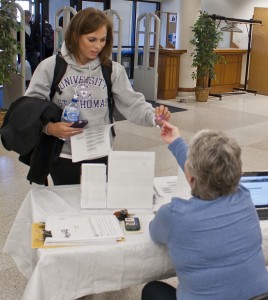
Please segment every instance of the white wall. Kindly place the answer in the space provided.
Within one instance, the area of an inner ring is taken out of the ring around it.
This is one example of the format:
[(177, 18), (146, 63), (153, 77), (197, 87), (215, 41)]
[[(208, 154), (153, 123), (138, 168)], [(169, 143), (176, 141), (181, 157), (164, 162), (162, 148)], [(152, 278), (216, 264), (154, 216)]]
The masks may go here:
[[(206, 0), (202, 0), (202, 10), (206, 11), (210, 14), (215, 14), (230, 18), (247, 19), (247, 20), (253, 18), (254, 11), (254, 7), (268, 7), (268, 1), (264, 0)], [(233, 39), (239, 48), (243, 49), (247, 49), (248, 41), (248, 25), (243, 24), (239, 24), (238, 27), (242, 29), (244, 33), (235, 33)], [(228, 41), (230, 38), (230, 34), (226, 33), (225, 32), (224, 37), (225, 41), (220, 44), (221, 48), (229, 47), (229, 43)], [(224, 22), (220, 26), (224, 26)]]
[[(227, 17), (243, 19), (248, 19), (252, 18), (254, 11), (254, 7), (268, 7), (268, 0), (201, 0), (202, 10), (206, 11), (211, 14), (216, 14), (221, 15)], [(122, 0), (112, 0), (111, 3), (112, 9), (117, 10), (123, 18), (123, 39), (129, 39), (129, 31), (131, 19), (131, 2), (126, 1)], [(236, 44), (242, 49), (246, 49), (248, 40), (247, 29), (246, 25), (238, 25), (244, 32), (240, 34), (235, 34), (233, 39)], [(161, 4), (161, 10), (167, 12), (179, 12), (179, 4), (181, 0), (158, 0)], [(50, 2), (50, 23), (54, 28), (54, 13), (58, 8), (69, 5), (69, 0), (54, 0)], [(225, 48), (229, 47), (230, 43), (230, 33), (224, 33), (224, 41), (220, 43), (219, 47)], [(223, 22), (220, 26), (224, 26)], [(179, 41), (179, 37), (177, 34), (177, 38)], [(122, 44), (129, 44), (129, 40), (127, 43)], [(187, 0), (192, 1), (194, 0)]]
[(254, 7), (268, 7), (268, 1), (266, 0), (211, 0), (202, 0), (202, 10), (204, 10), (208, 12), (209, 13), (213, 13), (221, 15), (227, 17), (246, 19), (252, 18), (254, 10)]
[[(201, 1), (201, 9), (208, 12), (210, 14), (217, 14), (226, 17), (242, 19), (249, 19), (253, 17), (254, 7), (268, 7), (268, 0), (187, 0), (189, 1), (193, 1), (192, 4)], [(122, 44), (129, 44), (129, 30), (132, 16), (131, 13), (131, 2), (123, 0), (111, 0), (111, 8), (119, 12), (119, 13), (123, 18), (123, 40), (125, 40)], [(248, 41), (248, 29), (244, 23), (237, 26), (239, 26), (243, 31), (243, 33), (235, 33), (233, 39), (240, 49), (247, 49)], [(174, 12), (178, 13), (178, 18), (180, 18), (180, 10), (179, 12), (180, 3), (186, 0), (159, 0), (161, 3), (161, 10), (167, 12)], [(69, 0), (50, 0), (50, 20), (53, 26), (54, 24), (54, 14), (52, 12), (65, 5), (69, 6)], [(230, 33), (224, 33), (224, 41), (219, 44), (220, 48), (226, 48), (230, 46)], [(177, 30), (177, 40), (182, 39), (178, 35), (179, 30)], [(241, 83), (243, 80), (244, 73), (243, 71)], [(225, 26), (224, 21), (220, 26)], [(178, 44), (178, 48), (183, 49), (179, 46), (183, 46)], [(189, 41), (191, 38), (190, 33), (189, 35)], [(196, 15), (198, 13), (192, 12)], [(184, 44), (183, 48), (185, 48)]]
[(161, 11), (166, 12), (174, 12), (172, 13), (178, 12), (179, 2), (179, 0), (176, 1), (172, 0), (166, 0), (161, 2)]
[[(215, 14), (220, 15), (226, 17), (250, 20), (248, 19), (254, 18), (253, 13), (254, 15), (254, 7), (261, 7), (268, 8), (268, 1), (264, 0), (206, 0), (202, 0), (202, 10), (206, 11), (211, 14)], [(241, 49), (247, 49), (248, 45), (248, 33), (249, 25), (240, 24), (238, 25), (243, 31), (243, 33), (234, 33), (233, 38), (233, 42)], [(245, 83), (244, 82), (246, 63), (246, 55), (243, 56), (243, 61), (241, 79), (241, 83)], [(221, 42), (219, 46), (225, 48), (223, 47), (228, 47), (228, 37), (230, 40), (230, 34), (226, 33), (224, 35), (224, 42)]]

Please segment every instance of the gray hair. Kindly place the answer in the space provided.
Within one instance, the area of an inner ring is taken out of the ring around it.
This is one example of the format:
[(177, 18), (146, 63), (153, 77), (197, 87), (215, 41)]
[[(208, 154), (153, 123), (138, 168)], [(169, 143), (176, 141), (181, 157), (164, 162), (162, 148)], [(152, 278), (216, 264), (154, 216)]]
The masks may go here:
[(240, 179), (242, 170), (241, 153), (241, 149), (236, 141), (220, 131), (206, 129), (198, 132), (191, 141), (189, 147), (189, 154), (187, 164), (188, 169), (190, 173), (194, 178), (194, 181), (192, 185), (192, 195), (203, 200), (212, 200), (227, 194), (233, 193), (236, 189)]

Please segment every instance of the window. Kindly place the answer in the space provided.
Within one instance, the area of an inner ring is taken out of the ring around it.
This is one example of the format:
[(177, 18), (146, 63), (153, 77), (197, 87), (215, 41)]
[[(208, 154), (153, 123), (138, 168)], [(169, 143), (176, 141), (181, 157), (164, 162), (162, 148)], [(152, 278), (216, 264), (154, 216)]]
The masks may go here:
[(134, 54), (135, 42), (136, 20), (140, 15), (147, 12), (154, 13), (160, 10), (160, 2), (145, 2), (141, 1), (117, 0), (111, 0), (111, 9), (116, 10), (123, 19), (122, 22), (122, 64), (125, 68), (129, 77), (129, 78), (133, 78)]

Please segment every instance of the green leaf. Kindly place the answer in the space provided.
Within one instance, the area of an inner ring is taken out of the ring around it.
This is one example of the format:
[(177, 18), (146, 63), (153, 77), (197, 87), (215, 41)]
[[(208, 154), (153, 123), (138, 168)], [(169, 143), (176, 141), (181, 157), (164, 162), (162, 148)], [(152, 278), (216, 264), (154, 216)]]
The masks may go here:
[(209, 16), (207, 12), (200, 11), (200, 15), (195, 23), (191, 28), (194, 35), (190, 42), (194, 47), (191, 57), (193, 57), (192, 67), (196, 69), (191, 74), (193, 80), (197, 80), (199, 84), (203, 87), (207, 87), (208, 83), (208, 78), (215, 79), (215, 73), (214, 69), (215, 65), (221, 57), (213, 51), (217, 48), (219, 41), (223, 40), (221, 31), (219, 31), (214, 20)]
[(19, 42), (17, 40), (17, 33), (20, 29), (20, 26), (16, 19), (15, 15), (16, 11), (14, 13), (14, 6), (12, 3), (4, 1), (6, 2), (3, 5), (3, 1), (0, 1), (0, 48), (3, 52), (0, 52), (0, 83), (2, 84), (10, 81), (11, 74), (17, 72), (17, 68), (16, 55), (21, 54), (21, 50)]

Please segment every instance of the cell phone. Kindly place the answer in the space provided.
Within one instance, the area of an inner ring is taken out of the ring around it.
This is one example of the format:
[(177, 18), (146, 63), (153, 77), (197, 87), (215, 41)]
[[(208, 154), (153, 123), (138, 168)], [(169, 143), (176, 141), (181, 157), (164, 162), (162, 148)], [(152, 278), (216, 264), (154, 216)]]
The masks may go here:
[(125, 229), (128, 231), (136, 231), (140, 230), (140, 222), (138, 217), (132, 217), (128, 218), (125, 218), (124, 222), (125, 224)]
[(88, 123), (88, 121), (86, 120), (78, 120), (72, 124), (71, 127), (74, 128), (84, 128)]

